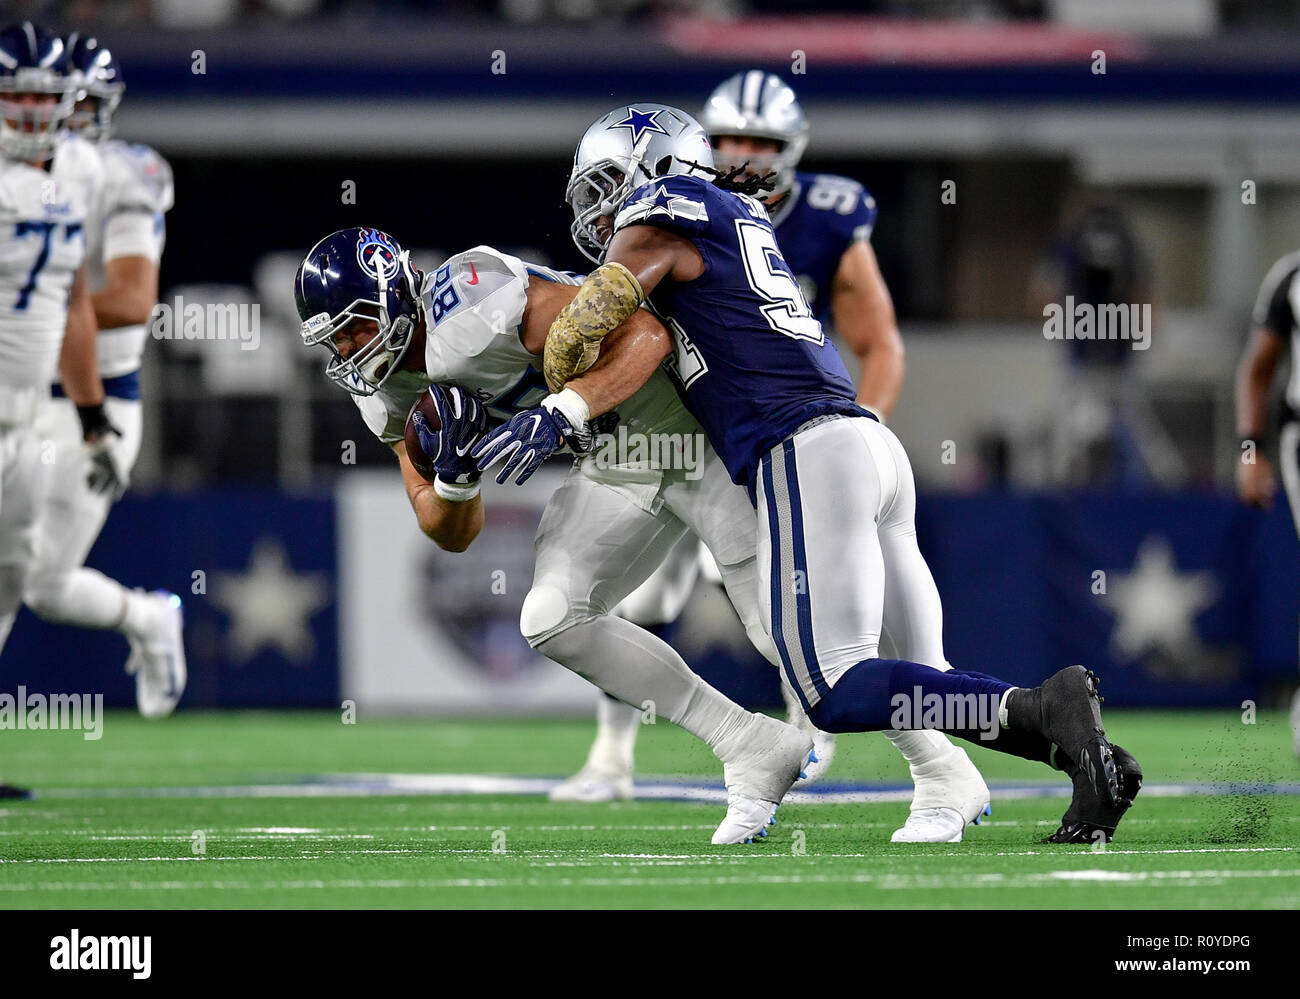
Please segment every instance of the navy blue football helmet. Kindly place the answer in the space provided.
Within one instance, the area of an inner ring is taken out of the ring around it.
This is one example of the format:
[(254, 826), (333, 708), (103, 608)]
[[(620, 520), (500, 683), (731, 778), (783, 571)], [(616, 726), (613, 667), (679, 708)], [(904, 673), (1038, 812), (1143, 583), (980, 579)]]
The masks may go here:
[(121, 101), (125, 86), (120, 66), (109, 50), (100, 44), (96, 38), (74, 32), (68, 36), (65, 43), (68, 51), (69, 67), (76, 85), (76, 102), (92, 101), (92, 108), (74, 110), (70, 123), (72, 129), (90, 141), (103, 141), (110, 136), (112, 129), (112, 116)]
[[(419, 319), (420, 272), (413, 266), (408, 253), (391, 236), (375, 228), (355, 227), (337, 231), (321, 240), (309, 251), (295, 275), (295, 302), (302, 323), (301, 336), (307, 346), (326, 345), (333, 354), (326, 367), (327, 377), (354, 395), (372, 396), (399, 365)], [(379, 334), (349, 358), (341, 356), (334, 336), (356, 319), (374, 320), (378, 325)]]
[[(28, 20), (0, 29), (0, 151), (14, 160), (42, 162), (50, 159), (59, 140), (64, 134), (75, 104), (75, 82), (68, 72), (67, 51), (62, 39), (41, 29)], [(33, 102), (30, 95), (39, 95), (41, 100)]]

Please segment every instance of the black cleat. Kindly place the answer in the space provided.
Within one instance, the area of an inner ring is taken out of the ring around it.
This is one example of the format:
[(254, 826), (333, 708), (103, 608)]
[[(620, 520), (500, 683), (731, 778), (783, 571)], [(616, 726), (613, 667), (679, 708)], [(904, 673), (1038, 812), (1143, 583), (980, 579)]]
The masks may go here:
[(1035, 732), (1052, 741), (1078, 766), (1100, 801), (1112, 808), (1118, 807), (1120, 796), (1115, 759), (1102, 722), (1095, 674), (1077, 665), (1059, 671), (1037, 688), (1014, 690), (1007, 701), (1009, 727)]
[(1119, 800), (1117, 805), (1108, 805), (1097, 796), (1094, 786), (1083, 769), (1071, 762), (1063, 769), (1073, 780), (1075, 794), (1058, 830), (1041, 842), (1048, 843), (1095, 843), (1100, 839), (1109, 843), (1113, 838), (1117, 825), (1141, 789), (1143, 776), (1140, 766), (1135, 758), (1120, 746), (1111, 744), (1114, 763), (1118, 776)]
[(32, 792), (26, 789), (2, 783), (0, 783), (0, 799), (10, 799), (27, 800), (33, 797)]

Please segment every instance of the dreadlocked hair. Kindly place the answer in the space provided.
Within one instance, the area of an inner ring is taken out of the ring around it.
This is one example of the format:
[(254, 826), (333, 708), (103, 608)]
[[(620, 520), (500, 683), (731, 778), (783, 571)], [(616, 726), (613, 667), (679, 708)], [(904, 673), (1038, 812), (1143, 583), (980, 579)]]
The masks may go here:
[(761, 192), (771, 192), (775, 187), (776, 171), (770, 171), (760, 175), (747, 175), (748, 161), (726, 171), (692, 161), (684, 160), (679, 161), (697, 170), (706, 172), (712, 176), (711, 182), (721, 190), (753, 196), (757, 195)]

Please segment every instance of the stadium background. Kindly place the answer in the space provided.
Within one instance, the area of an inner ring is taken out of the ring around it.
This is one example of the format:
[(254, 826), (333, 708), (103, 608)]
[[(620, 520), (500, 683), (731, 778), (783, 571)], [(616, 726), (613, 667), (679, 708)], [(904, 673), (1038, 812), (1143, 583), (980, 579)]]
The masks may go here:
[[(166, 586), (185, 596), (191, 680), (184, 707), (329, 706), (353, 697), (363, 709), (471, 713), (580, 712), (595, 701), (591, 687), (529, 653), (514, 625), (531, 573), (531, 537), (548, 479), (525, 491), (488, 490), (489, 528), (465, 556), (445, 555), (417, 533), (389, 452), (370, 437), (349, 401), (320, 375), (321, 357), (298, 344), (288, 282), (298, 258), (320, 236), (343, 225), (377, 225), (425, 252), (420, 261), (486, 242), (565, 268), (585, 266), (569, 239), (563, 190), (573, 145), (588, 121), (622, 101), (653, 98), (694, 110), (725, 75), (757, 65), (779, 72), (798, 92), (813, 129), (803, 166), (863, 181), (881, 205), (873, 243), (897, 307), (909, 366), (894, 426), (910, 452), (922, 492), (917, 529), (944, 598), (951, 661), (1026, 682), (1076, 660), (1104, 669), (1108, 695), (1121, 705), (1280, 704), (1296, 679), (1300, 560), (1286, 504), (1261, 515), (1232, 498), (1232, 378), (1258, 282), (1300, 231), (1300, 4), (1198, 0), (805, 4), (576, 3), (7, 3), (4, 14), (94, 30), (121, 59), (128, 86), (118, 134), (156, 146), (174, 165), (177, 195), (162, 272), (163, 302), (252, 304), (239, 331), (204, 325), (205, 340), (152, 341), (145, 357), (146, 442), (131, 492), (114, 511), (90, 563), (131, 585)], [(1080, 191), (1120, 204), (1148, 258), (1156, 330), (1122, 375), (1141, 462), (1121, 475), (1083, 472), (1063, 460), (1082, 409), (1068, 344), (1046, 340), (1030, 288)], [(133, 704), (121, 638), (47, 626), (25, 612), (5, 651), (5, 676), (47, 690), (104, 691), (109, 704)], [(712, 682), (756, 705), (778, 703), (774, 673), (752, 654), (723, 599), (702, 585), (678, 631), (678, 647)]]

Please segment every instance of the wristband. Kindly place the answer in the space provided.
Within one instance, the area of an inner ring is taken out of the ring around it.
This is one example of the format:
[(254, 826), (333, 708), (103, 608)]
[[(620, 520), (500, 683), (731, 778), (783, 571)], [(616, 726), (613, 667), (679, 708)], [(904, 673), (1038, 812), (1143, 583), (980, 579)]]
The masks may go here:
[(447, 483), (438, 475), (433, 482), (435, 491), (439, 497), (449, 502), (455, 503), (466, 502), (479, 495), (481, 488), (481, 481), (477, 480), (471, 483), (465, 484)]
[(103, 402), (87, 406), (77, 405), (76, 410), (82, 426), (83, 439), (89, 439), (115, 429), (110, 422), (105, 411)]
[(561, 391), (547, 396), (541, 401), (540, 406), (552, 412), (558, 411), (568, 422), (572, 429), (580, 432), (590, 418), (590, 409), (588, 404), (578, 392), (571, 388), (565, 388)]

